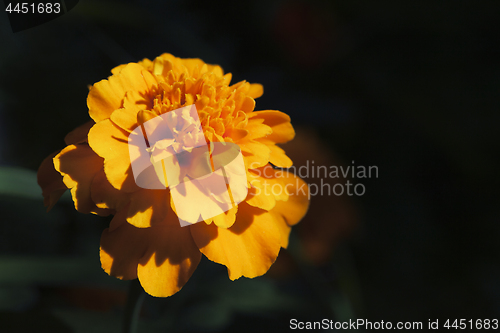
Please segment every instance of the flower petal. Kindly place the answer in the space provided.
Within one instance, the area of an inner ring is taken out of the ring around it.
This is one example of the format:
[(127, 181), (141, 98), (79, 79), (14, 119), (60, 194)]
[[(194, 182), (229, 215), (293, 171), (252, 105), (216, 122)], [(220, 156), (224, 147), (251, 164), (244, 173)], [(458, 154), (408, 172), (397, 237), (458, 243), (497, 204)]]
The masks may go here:
[(283, 175), (279, 179), (288, 194), (288, 201), (282, 201), (278, 200), (272, 211), (273, 213), (277, 213), (284, 217), (288, 225), (292, 226), (298, 223), (305, 215), (308, 209), (310, 201), (309, 198), (309, 188), (306, 182), (300, 178), (289, 172), (284, 171)]
[(184, 65), (187, 69), (188, 71), (191, 76), (195, 73), (196, 69), (199, 72), (201, 68), (205, 65), (204, 61), (198, 58), (189, 58), (185, 59), (182, 59), (183, 66)]
[(105, 209), (111, 209), (117, 211), (122, 209), (130, 200), (130, 196), (128, 193), (118, 190), (111, 185), (107, 179), (103, 168), (97, 172), (92, 182), (91, 187), (91, 196), (92, 200), (96, 205), (97, 207)]
[(112, 232), (110, 228), (104, 230), (101, 237), (100, 257), (103, 270), (107, 273), (120, 279), (128, 280), (137, 278), (137, 268), (139, 261), (147, 250), (148, 242), (146, 234), (139, 229), (125, 222), (126, 211), (122, 210), (116, 214), (111, 222), (111, 225), (117, 225)]
[[(107, 229), (102, 233), (100, 254), (102, 267), (108, 274), (123, 279), (133, 279), (138, 277), (145, 291), (156, 297), (167, 297), (179, 291), (193, 273), (201, 258), (201, 254), (192, 238), (189, 227), (171, 226), (163, 224), (148, 228), (138, 228), (124, 222), (126, 213), (118, 212), (111, 223), (119, 226), (114, 230)], [(113, 222), (116, 219), (120, 219), (123, 223)]]
[(154, 93), (149, 94), (145, 94), (141, 92), (135, 91), (127, 91), (124, 98), (123, 103), (123, 107), (129, 109), (133, 110), (137, 112), (141, 110), (151, 109), (153, 107), (154, 99), (153, 97)]
[(249, 119), (264, 119), (263, 123), (271, 127), (273, 131), (273, 134), (268, 135), (266, 139), (270, 140), (276, 143), (283, 143), (291, 140), (295, 137), (295, 132), (290, 122), (290, 117), (286, 114), (282, 112), (273, 110), (266, 110), (264, 111), (259, 111), (253, 112), (248, 114)]
[(128, 108), (123, 108), (115, 110), (111, 115), (110, 118), (113, 123), (117, 125), (122, 129), (128, 132), (131, 132), (140, 125), (137, 123), (137, 115), (138, 111)]
[(136, 184), (132, 173), (131, 164), (129, 155), (128, 138), (125, 132), (110, 120), (106, 119), (95, 124), (91, 129), (88, 136), (90, 147), (100, 156), (104, 159), (104, 170), (107, 178), (111, 185), (117, 189), (130, 193), (140, 189)]
[(139, 92), (143, 95), (147, 95), (153, 88), (156, 84), (154, 77), (140, 65), (135, 63), (130, 63), (124, 67), (106, 80), (102, 80), (94, 85), (91, 89), (88, 96), (87, 101), (90, 116), (96, 123), (102, 120), (109, 118), (112, 112), (117, 109), (122, 107), (124, 98), (127, 91), (135, 91)]
[(246, 162), (252, 169), (255, 168), (265, 166), (269, 161), (270, 152), (270, 148), (266, 145), (262, 143), (252, 140), (244, 140), (238, 144), (240, 146), (241, 150)]
[(275, 207), (276, 202), (275, 197), (270, 193), (269, 186), (263, 186), (266, 185), (261, 183), (259, 184), (254, 181), (250, 181), (253, 186), (249, 189), (248, 195), (246, 201), (249, 205), (268, 211)]
[(150, 190), (142, 189), (131, 194), (131, 200), (127, 215), (127, 222), (139, 228), (146, 228), (164, 223), (167, 223), (171, 226), (178, 226), (180, 225), (177, 217), (171, 208), (170, 195), (170, 191), (166, 189), (162, 190)]
[[(283, 179), (282, 181), (283, 174), (287, 174), (289, 172), (283, 170), (275, 169), (269, 164), (265, 166), (260, 168), (252, 169), (247, 173), (247, 177), (252, 185), (257, 188), (256, 192), (256, 196), (261, 196), (274, 197), (275, 200), (279, 200), (284, 201), (288, 200), (288, 195), (287, 188), (283, 184)], [(269, 209), (274, 207), (274, 200), (272, 205)]]
[(261, 97), (263, 94), (264, 90), (262, 84), (254, 83), (256, 84), (250, 84), (250, 89), (248, 93), (247, 92), (248, 96), (249, 96), (255, 99)]
[(257, 208), (252, 207), (245, 203), (241, 203), (238, 208), (238, 212), (235, 223), (230, 229), (219, 228), (213, 224), (208, 225), (204, 223), (200, 223), (190, 226), (193, 238), (201, 252), (211, 260), (224, 265), (228, 268), (229, 279), (234, 280), (242, 276), (251, 278), (262, 275), (266, 272), (275, 260), (280, 250), (280, 232), (271, 214)]
[(283, 149), (279, 147), (274, 144), (270, 145), (268, 145), (268, 146), (270, 150), (270, 158), (269, 162), (278, 167), (288, 168), (292, 166), (293, 164), (292, 160), (288, 157)]
[(213, 216), (213, 221), (215, 225), (221, 228), (230, 228), (234, 223), (236, 219), (236, 215), (238, 210), (238, 206), (236, 204), (234, 207), (225, 212), (214, 217)]
[(66, 186), (71, 189), (72, 196), (76, 209), (83, 213), (87, 213), (91, 212), (101, 215), (109, 215), (112, 211), (96, 207), (91, 198), (91, 184), (95, 175), (103, 168), (103, 159), (94, 153), (86, 143), (79, 145), (70, 145), (65, 148), (53, 159), (55, 169), (63, 175), (63, 181)]
[(288, 247), (289, 241), (289, 237), (291, 230), (291, 226), (288, 225), (285, 220), (283, 216), (277, 212), (273, 211), (272, 209), (269, 213), (273, 216), (276, 225), (279, 230), (280, 236), (280, 241), (281, 247), (286, 249)]
[(264, 124), (263, 123), (263, 119), (255, 118), (253, 119), (249, 119), (248, 123), (245, 128), (249, 133), (250, 134), (246, 137), (249, 139), (254, 139), (266, 137), (271, 134), (273, 132), (272, 128)]
[(51, 210), (52, 208), (62, 195), (67, 189), (67, 188), (63, 181), (63, 178), (59, 172), (54, 168), (54, 164), (53, 159), (59, 152), (54, 152), (46, 158), (42, 162), (38, 170), (37, 177), (37, 181), (39, 185), (42, 189), (42, 194), (44, 198), (44, 204), (47, 208), (47, 212)]
[(234, 141), (232, 142), (237, 142), (241, 140), (246, 137), (249, 133), (248, 130), (244, 129), (230, 128), (229, 130), (228, 128), (224, 134), (224, 137), (229, 137)]
[(168, 297), (179, 291), (189, 279), (194, 272), (201, 259), (201, 254), (192, 238), (189, 227), (171, 227), (164, 225), (159, 226), (146, 229), (140, 229), (148, 235), (147, 239), (149, 244), (148, 250), (141, 259), (138, 268), (138, 275), (141, 285), (148, 294), (158, 297)]

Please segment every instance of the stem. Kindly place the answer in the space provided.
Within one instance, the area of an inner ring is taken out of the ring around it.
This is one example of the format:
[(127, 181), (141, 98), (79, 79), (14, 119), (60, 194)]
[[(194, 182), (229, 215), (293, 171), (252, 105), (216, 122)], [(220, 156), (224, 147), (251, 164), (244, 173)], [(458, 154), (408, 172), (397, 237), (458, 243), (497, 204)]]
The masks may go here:
[(143, 289), (138, 279), (135, 279), (130, 282), (126, 306), (125, 307), (123, 326), (123, 333), (133, 333), (137, 332), (137, 328), (139, 320), (139, 316), (142, 305), (146, 294)]

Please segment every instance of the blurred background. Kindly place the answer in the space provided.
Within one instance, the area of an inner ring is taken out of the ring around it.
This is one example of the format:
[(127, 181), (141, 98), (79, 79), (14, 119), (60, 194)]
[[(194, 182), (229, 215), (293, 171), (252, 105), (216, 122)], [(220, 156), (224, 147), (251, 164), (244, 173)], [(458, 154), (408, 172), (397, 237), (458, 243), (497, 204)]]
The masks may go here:
[[(256, 110), (277, 109), (289, 114), (298, 134), (285, 148), (298, 167), (314, 160), (316, 165), (378, 166), (378, 177), (350, 180), (367, 188), (363, 196), (313, 196), (308, 216), (292, 231), (290, 250), (285, 250), (265, 277), (230, 282), (224, 267), (204, 259), (182, 291), (167, 299), (146, 298), (140, 316), (139, 332), (224, 332), (287, 331), (292, 317), (302, 321), (365, 319), (373, 321), (419, 321), (455, 319), (492, 319), (500, 317), (500, 225), (499, 221), (500, 113), (500, 50), (500, 3), (491, 1), (275, 1), (102, 1), (82, 0), (66, 15), (30, 29), (13, 33), (5, 12), (0, 17), (0, 332), (119, 332), (129, 283), (108, 276), (99, 268), (99, 238), (110, 219), (76, 213), (70, 197), (65, 195), (50, 213), (46, 213), (35, 173), (44, 157), (64, 147), (63, 138), (69, 131), (88, 120), (86, 102), (88, 86), (110, 75), (112, 67), (169, 52), (179, 57), (197, 57), (233, 73), (233, 82), (245, 80), (264, 84), (265, 93), (257, 102)], [(331, 184), (347, 179), (328, 179)], [(310, 177), (309, 184), (321, 181)]]

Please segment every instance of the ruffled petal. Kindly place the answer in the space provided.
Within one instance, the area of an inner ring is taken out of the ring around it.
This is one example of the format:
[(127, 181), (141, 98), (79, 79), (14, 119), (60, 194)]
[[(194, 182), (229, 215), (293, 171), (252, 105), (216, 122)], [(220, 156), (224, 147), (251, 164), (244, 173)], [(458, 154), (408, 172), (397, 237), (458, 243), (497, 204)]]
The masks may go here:
[(98, 208), (92, 200), (91, 195), (91, 185), (95, 175), (103, 168), (103, 159), (94, 153), (87, 144), (82, 144), (78, 145), (70, 145), (65, 148), (57, 155), (53, 159), (55, 169), (63, 175), (63, 181), (66, 186), (71, 189), (72, 196), (76, 209), (83, 213), (94, 213), (105, 216), (111, 214), (110, 210)]
[(138, 268), (138, 275), (141, 285), (148, 294), (158, 297), (168, 297), (179, 291), (189, 279), (194, 272), (201, 259), (201, 254), (192, 238), (189, 227), (171, 227), (164, 225), (160, 225), (162, 226), (143, 229), (148, 235), (147, 239), (149, 244), (147, 251), (140, 261)]
[(139, 228), (146, 228), (166, 223), (170, 226), (180, 226), (178, 219), (171, 207), (170, 191), (166, 189), (162, 190), (151, 190), (143, 189), (131, 194), (130, 205), (128, 209), (127, 218), (127, 222)]
[(281, 247), (286, 249), (288, 247), (289, 241), (289, 237), (291, 230), (291, 226), (288, 225), (285, 220), (283, 216), (280, 214), (271, 210), (269, 213), (274, 219), (276, 225), (279, 230)]
[(238, 212), (235, 223), (230, 229), (219, 228), (213, 224), (208, 225), (204, 223), (200, 223), (190, 226), (194, 241), (202, 253), (213, 261), (225, 265), (228, 269), (229, 279), (234, 280), (242, 276), (251, 278), (262, 275), (266, 272), (275, 260), (280, 250), (280, 231), (275, 222), (273, 216), (269, 213), (257, 208), (252, 207), (245, 203), (241, 203), (238, 208)]
[(268, 211), (275, 207), (276, 201), (274, 195), (272, 195), (271, 190), (263, 184), (258, 179), (256, 183), (255, 179), (254, 181), (251, 181), (252, 186), (249, 190), (249, 192), (247, 196), (246, 201), (249, 205)]
[(130, 133), (139, 126), (137, 122), (137, 111), (127, 108), (123, 108), (117, 110), (112, 113), (110, 118), (113, 123), (117, 125), (122, 129)]
[(111, 185), (107, 179), (102, 167), (101, 170), (97, 172), (92, 182), (91, 187), (91, 196), (92, 200), (96, 205), (97, 207), (105, 209), (111, 209), (115, 211), (121, 210), (130, 200), (130, 194), (122, 191), (118, 190)]
[(147, 250), (148, 242), (146, 234), (139, 229), (125, 222), (126, 211), (122, 210), (116, 214), (110, 224), (116, 226), (112, 232), (109, 228), (104, 230), (101, 237), (100, 256), (102, 269), (107, 273), (120, 279), (128, 280), (137, 278), (137, 268), (139, 261)]
[(51, 210), (52, 208), (62, 195), (67, 189), (67, 188), (63, 181), (63, 178), (59, 172), (55, 169), (53, 159), (59, 152), (54, 152), (46, 158), (44, 160), (41, 164), (38, 170), (37, 177), (37, 181), (39, 185), (42, 189), (42, 194), (44, 198), (44, 204), (47, 208), (47, 212)]
[(258, 207), (268, 210), (274, 208), (274, 200), (279, 200), (284, 201), (288, 200), (288, 192), (282, 182), (283, 175), (288, 173), (287, 171), (283, 171), (279, 169), (274, 169), (271, 165), (267, 164), (266, 166), (259, 168), (249, 170), (247, 177), (251, 185), (256, 188), (253, 195), (253, 198), (258, 197), (267, 197), (270, 201), (273, 197), (272, 203), (272, 207)]
[[(137, 228), (128, 223), (116, 223), (120, 225), (114, 230), (107, 229), (102, 233), (100, 254), (102, 267), (108, 274), (123, 279), (133, 279), (138, 277), (145, 291), (155, 297), (167, 297), (179, 291), (195, 270), (201, 258), (201, 254), (193, 240), (188, 227), (162, 225), (149, 228)], [(114, 219), (124, 219), (126, 214), (119, 212)]]
[(136, 184), (133, 176), (129, 154), (128, 139), (126, 133), (110, 120), (106, 119), (94, 125), (90, 131), (88, 137), (90, 146), (100, 157), (104, 158), (104, 171), (110, 184), (117, 189), (130, 193), (140, 189)]
[(298, 223), (306, 214), (309, 206), (310, 200), (309, 188), (306, 182), (292, 173), (283, 171), (283, 175), (279, 179), (283, 187), (288, 194), (288, 200), (284, 201), (278, 200), (272, 212), (281, 214), (285, 219), (288, 225), (292, 226)]
[(191, 76), (195, 75), (196, 73), (200, 74), (200, 70), (202, 69), (205, 64), (201, 59), (197, 58), (190, 58), (186, 59), (182, 59), (182, 64), (186, 67), (188, 71)]
[(270, 148), (266, 145), (262, 143), (252, 140), (244, 140), (238, 144), (240, 147), (246, 163), (252, 169), (264, 166), (269, 162)]
[(105, 80), (98, 81), (91, 89), (87, 99), (87, 103), (89, 110), (89, 115), (96, 123), (110, 117), (113, 111), (122, 107), (124, 98), (127, 91), (135, 91), (141, 93), (141, 95), (149, 95), (157, 84), (154, 77), (140, 65), (136, 63), (130, 63), (116, 71), (114, 75)]
[(276, 224), (280, 231), (281, 239), (281, 245), (283, 248), (287, 248), (289, 239), (289, 235), (291, 230), (291, 226), (297, 224), (305, 215), (309, 206), (309, 189), (306, 183), (300, 178), (288, 172), (284, 172), (280, 180), (282, 185), (288, 194), (288, 201), (276, 201), (276, 206), (269, 212), (275, 219)]
[(221, 228), (229, 228), (235, 223), (237, 211), (238, 211), (238, 207), (237, 205), (225, 212), (216, 216), (212, 219), (216, 226), (220, 227)]
[(266, 137), (272, 133), (273, 132), (272, 128), (264, 124), (263, 123), (263, 119), (249, 119), (247, 126), (245, 128), (249, 133), (247, 137), (247, 138), (252, 139), (256, 139)]
[(292, 160), (288, 157), (283, 149), (279, 147), (274, 144), (270, 144), (272, 145), (268, 145), (268, 146), (270, 150), (270, 157), (269, 162), (278, 167), (287, 168), (291, 167), (293, 164)]
[(254, 84), (250, 84), (250, 89), (248, 93), (247, 92), (248, 96), (249, 96), (255, 99), (260, 97), (262, 96), (264, 91), (263, 86), (264, 85), (256, 83)]
[(263, 119), (263, 124), (271, 127), (273, 132), (265, 138), (275, 143), (284, 143), (293, 139), (295, 135), (295, 132), (290, 122), (290, 117), (286, 114), (282, 112), (273, 110), (266, 110), (264, 111), (259, 111), (253, 112), (248, 115), (249, 119)]
[(137, 112), (141, 110), (152, 109), (154, 104), (154, 93), (149, 94), (145, 95), (144, 93), (136, 91), (127, 91), (124, 98), (123, 103), (123, 107)]

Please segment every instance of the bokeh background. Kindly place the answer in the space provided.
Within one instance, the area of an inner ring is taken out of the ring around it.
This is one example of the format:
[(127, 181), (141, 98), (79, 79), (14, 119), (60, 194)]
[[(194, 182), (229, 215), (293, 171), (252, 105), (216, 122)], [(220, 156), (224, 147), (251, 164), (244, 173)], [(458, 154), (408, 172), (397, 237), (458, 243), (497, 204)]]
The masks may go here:
[[(286, 148), (299, 166), (313, 159), (317, 164), (378, 166), (378, 178), (352, 180), (367, 187), (364, 196), (313, 196), (309, 214), (293, 232), (291, 244), (265, 277), (230, 282), (224, 268), (205, 259), (182, 291), (167, 299), (146, 298), (140, 317), (140, 332), (224, 332), (287, 331), (292, 317), (302, 321), (364, 319), (375, 321), (422, 321), (425, 326), (429, 319), (500, 319), (500, 287), (499, 154), (500, 30), (498, 26), (500, 3), (493, 1), (275, 1), (110, 1), (83, 0), (66, 15), (39, 26), (13, 34), (5, 12), (0, 14), (0, 332), (119, 332), (129, 283), (110, 278), (99, 268), (99, 238), (110, 219), (76, 213), (69, 196), (64, 196), (51, 212), (46, 214), (35, 172), (44, 157), (64, 146), (64, 135), (88, 119), (86, 103), (87, 86), (109, 76), (112, 67), (169, 52), (180, 57), (198, 57), (233, 73), (233, 83), (242, 80), (263, 83), (266, 92), (257, 101), (257, 110), (277, 109), (290, 114), (298, 135)], [(328, 181), (345, 183), (345, 178)]]

